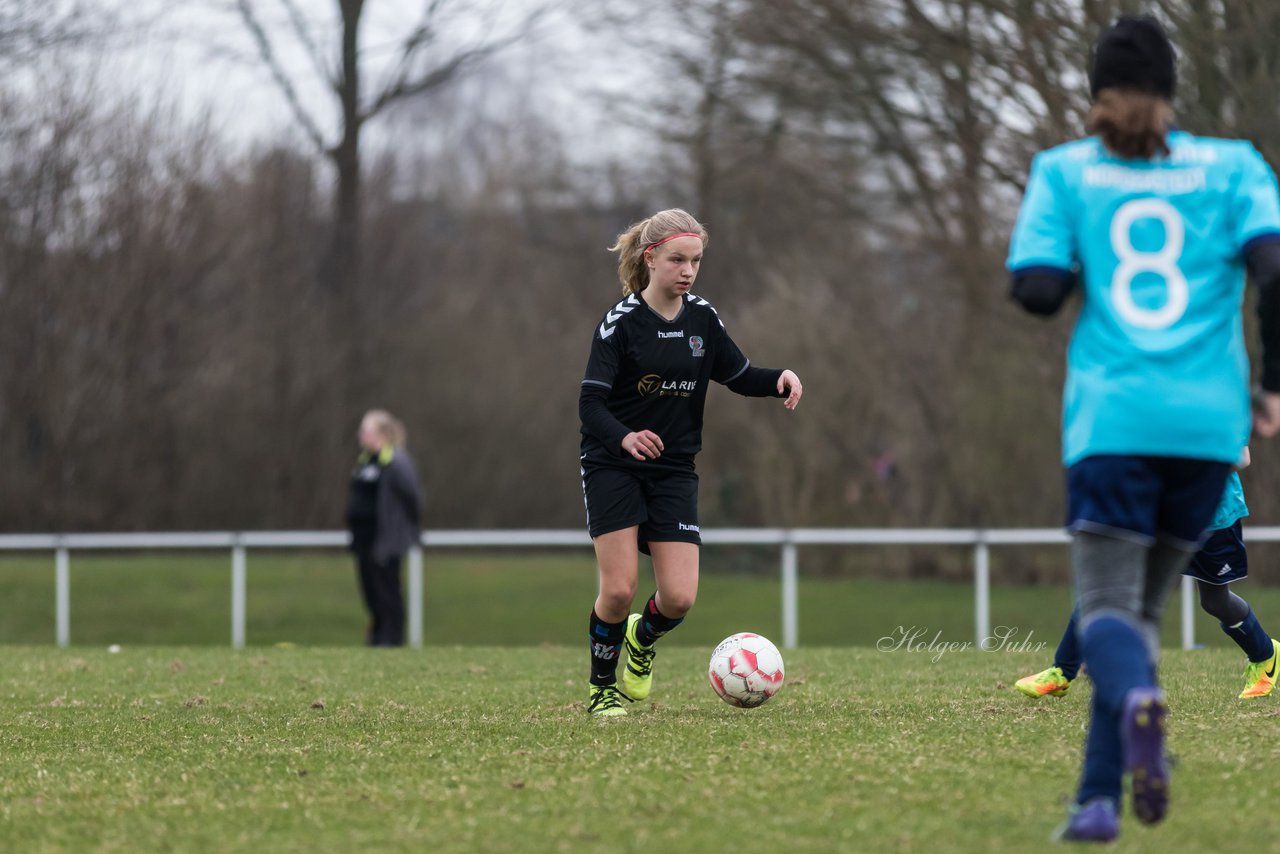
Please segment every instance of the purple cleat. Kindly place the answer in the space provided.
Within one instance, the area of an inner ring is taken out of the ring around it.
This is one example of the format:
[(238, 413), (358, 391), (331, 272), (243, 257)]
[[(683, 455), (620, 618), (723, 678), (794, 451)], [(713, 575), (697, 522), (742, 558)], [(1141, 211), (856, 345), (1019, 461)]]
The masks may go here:
[(1115, 840), (1119, 834), (1119, 822), (1115, 802), (1105, 797), (1095, 797), (1083, 804), (1074, 807), (1066, 822), (1055, 831), (1052, 841), (1065, 842), (1084, 842), (1107, 843)]
[(1130, 774), (1134, 814), (1144, 823), (1153, 824), (1163, 820), (1168, 808), (1169, 776), (1164, 749), (1165, 733), (1165, 722), (1168, 712), (1163, 691), (1154, 687), (1134, 688), (1126, 695), (1121, 714), (1121, 732), (1124, 745), (1125, 770)]

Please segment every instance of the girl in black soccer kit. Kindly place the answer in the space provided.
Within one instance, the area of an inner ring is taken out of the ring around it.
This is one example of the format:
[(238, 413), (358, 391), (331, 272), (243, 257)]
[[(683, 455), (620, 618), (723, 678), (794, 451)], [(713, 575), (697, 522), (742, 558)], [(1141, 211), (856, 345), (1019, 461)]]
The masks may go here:
[[(700, 449), (703, 411), (708, 384), (712, 379), (747, 397), (784, 397), (786, 409), (794, 409), (802, 396), (802, 384), (792, 371), (753, 367), (733, 342), (712, 305), (691, 293), (707, 240), (706, 229), (685, 211), (671, 208), (633, 225), (614, 244), (624, 298), (607, 311), (596, 329), (580, 394), (581, 470), (588, 523), (599, 567), (599, 592), (590, 619), (591, 671), (588, 713), (605, 716), (626, 714), (622, 700), (642, 700), (650, 694), (655, 641), (679, 625), (697, 597), (700, 537), (694, 457)], [(639, 553), (651, 554), (657, 589), (640, 614), (628, 614), (637, 589)], [(620, 688), (616, 680), (619, 654), (624, 644), (628, 655)]]

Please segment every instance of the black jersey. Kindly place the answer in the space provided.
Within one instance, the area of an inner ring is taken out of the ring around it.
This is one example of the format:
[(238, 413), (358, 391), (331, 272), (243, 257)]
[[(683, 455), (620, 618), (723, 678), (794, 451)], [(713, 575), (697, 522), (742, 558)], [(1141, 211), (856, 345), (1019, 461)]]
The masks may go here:
[(377, 528), (379, 487), (384, 464), (379, 455), (374, 455), (366, 451), (361, 454), (352, 473), (346, 517), (352, 536), (351, 548), (355, 551), (367, 551), (375, 538)]
[[(616, 435), (599, 435), (582, 426), (582, 461), (616, 466), (690, 468), (700, 447), (704, 407), (709, 381), (728, 383), (746, 372), (750, 363), (729, 336), (715, 309), (705, 300), (690, 293), (686, 294), (679, 314), (670, 322), (651, 308), (639, 295), (633, 294), (620, 301), (605, 314), (595, 332), (583, 385), (607, 388), (607, 410), (626, 431)], [(619, 448), (625, 433), (648, 429), (659, 435), (665, 448), (656, 460), (638, 461)]]

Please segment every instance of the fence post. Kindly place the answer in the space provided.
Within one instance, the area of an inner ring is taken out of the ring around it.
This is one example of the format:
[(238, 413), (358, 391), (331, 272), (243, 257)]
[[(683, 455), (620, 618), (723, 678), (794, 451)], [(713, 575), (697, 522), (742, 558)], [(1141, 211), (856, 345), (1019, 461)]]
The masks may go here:
[(233, 648), (242, 649), (245, 644), (246, 602), (246, 550), (238, 533), (234, 540), (232, 551), (231, 630), (232, 636), (231, 640)]
[(55, 552), (56, 620), (56, 642), (59, 647), (68, 647), (70, 643), (70, 608), (69, 551), (65, 545), (59, 545)]
[(1194, 625), (1195, 607), (1193, 601), (1195, 597), (1194, 586), (1194, 581), (1191, 576), (1183, 575), (1181, 579), (1181, 620), (1182, 650), (1192, 650), (1195, 644), (1194, 633)]
[(797, 546), (790, 538), (790, 532), (786, 533), (782, 548), (781, 580), (782, 584), (782, 616), (783, 648), (794, 649), (798, 644), (797, 566), (798, 562)]
[(423, 550), (419, 545), (411, 547), (408, 554), (409, 634), (409, 643), (412, 648), (421, 648), (423, 644), (423, 611), (424, 603)]
[(974, 553), (975, 593), (975, 646), (980, 650), (985, 649), (985, 642), (990, 636), (989, 546), (986, 541), (984, 532), (979, 531)]

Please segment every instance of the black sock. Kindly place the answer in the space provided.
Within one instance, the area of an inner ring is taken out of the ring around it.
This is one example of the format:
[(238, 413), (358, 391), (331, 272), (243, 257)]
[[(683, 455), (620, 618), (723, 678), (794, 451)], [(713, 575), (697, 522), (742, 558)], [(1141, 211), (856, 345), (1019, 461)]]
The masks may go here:
[(642, 646), (649, 646), (683, 622), (683, 617), (673, 619), (662, 614), (656, 605), (656, 592), (648, 601), (636, 629), (636, 639)]
[(591, 614), (589, 629), (591, 645), (591, 685), (602, 686), (615, 684), (619, 653), (625, 632), (625, 622), (609, 623), (602, 621), (593, 610)]

